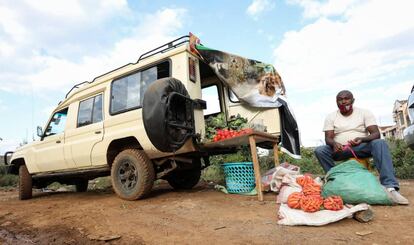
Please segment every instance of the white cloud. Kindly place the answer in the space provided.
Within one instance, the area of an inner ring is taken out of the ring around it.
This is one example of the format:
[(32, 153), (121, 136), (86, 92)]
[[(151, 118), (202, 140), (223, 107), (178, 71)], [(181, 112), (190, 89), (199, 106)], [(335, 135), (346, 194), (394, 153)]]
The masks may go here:
[(358, 0), (330, 0), (323, 2), (315, 0), (287, 0), (288, 3), (298, 5), (305, 9), (303, 14), (305, 18), (316, 18), (321, 17), (336, 16), (340, 15), (345, 14), (347, 10), (351, 8), (357, 4), (364, 1)]
[(27, 6), (40, 13), (47, 16), (51, 16), (68, 21), (84, 22), (98, 17), (103, 18), (109, 15), (116, 15), (123, 11), (127, 10), (127, 0), (93, 0), (89, 1), (71, 0), (60, 1), (50, 0), (36, 0), (38, 1), (24, 0)]
[(272, 10), (275, 6), (274, 2), (271, 0), (253, 0), (253, 2), (248, 6), (247, 11), (246, 9), (247, 14), (255, 19), (257, 19), (260, 14), (266, 11), (268, 11)]
[[(9, 36), (9, 40), (16, 42), (21, 42), (25, 39), (27, 32), (26, 28), (18, 21), (18, 15), (16, 12), (9, 8), (3, 7), (5, 6), (0, 6), (0, 30), (2, 30), (5, 34)], [(3, 41), (1, 46), (6, 45), (4, 41)]]
[[(357, 6), (356, 1), (329, 1), (324, 4), (319, 3), (319, 10), (312, 15), (306, 12), (311, 10), (303, 9), (306, 16), (321, 17), (300, 29), (285, 33), (283, 41), (274, 51), (275, 65), (285, 81), (287, 92), (298, 119), (304, 145), (315, 145), (324, 137), (321, 131), (325, 115), (330, 111), (335, 109), (335, 95), (339, 90), (346, 89), (353, 91), (360, 106), (371, 109), (377, 117), (378, 123), (387, 124), (392, 123), (391, 117), (393, 104), (396, 99), (406, 99), (414, 81), (404, 81), (414, 67), (414, 16), (410, 11), (414, 6), (411, 1), (404, 1), (392, 2), (384, 0), (360, 1)], [(343, 18), (329, 18), (325, 17), (335, 14)], [(311, 4), (315, 1), (295, 1)], [(337, 2), (343, 3), (336, 8), (333, 4)]]
[(3, 156), (5, 152), (10, 151), (15, 151), (18, 146), (19, 146), (19, 142), (16, 140), (10, 140), (4, 139), (0, 141), (0, 155)]
[[(87, 54), (74, 58), (65, 56), (65, 48), (73, 44), (62, 45), (53, 52), (60, 55), (54, 55), (50, 54), (49, 49), (29, 51), (25, 45), (17, 47), (25, 56), (19, 56), (15, 55), (6, 62), (23, 67), (23, 70), (15, 69), (11, 66), (6, 70), (0, 72), (0, 80), (2, 83), (0, 90), (11, 91), (19, 91), (23, 92), (32, 89), (36, 92), (59, 91), (68, 89), (73, 85), (83, 81), (90, 80), (99, 75), (130, 62), (136, 62), (140, 54), (166, 42), (171, 40), (176, 37), (176, 33), (182, 26), (182, 21), (185, 16), (186, 11), (183, 9), (164, 9), (156, 12), (157, 13), (143, 15), (134, 28), (130, 28), (129, 33), (122, 39), (114, 40), (114, 43), (100, 49), (92, 54)], [(84, 11), (87, 15), (91, 9), (77, 1), (70, 1), (74, 8), (61, 13), (63, 17), (70, 16), (77, 16), (81, 19)], [(98, 2), (97, 11), (102, 13), (112, 11), (116, 12), (117, 8), (126, 8), (123, 4), (119, 5), (117, 1)], [(61, 7), (55, 4), (53, 4), (47, 8), (41, 10), (47, 13), (59, 12)], [(46, 47), (53, 47), (57, 41), (51, 39), (49, 43), (43, 45)], [(95, 48), (93, 44), (84, 44), (81, 49)], [(94, 39), (98, 44), (105, 36), (98, 36)], [(71, 38), (76, 39), (77, 32), (75, 29), (72, 34), (66, 34), (76, 36)], [(51, 19), (45, 19), (45, 25), (55, 17), (51, 17)], [(39, 33), (31, 33), (32, 36), (37, 36)], [(40, 9), (43, 5), (41, 4), (37, 7)], [(76, 24), (73, 28), (77, 29)]]
[(6, 110), (6, 106), (4, 104), (2, 100), (0, 100), (0, 112), (2, 112)]
[(34, 9), (44, 14), (49, 15), (53, 15), (65, 18), (70, 18), (74, 19), (79, 18), (83, 18), (86, 14), (80, 3), (76, 0), (57, 1), (51, 0), (42, 0), (34, 1), (26, 0), (25, 3)]
[(387, 1), (372, 1), (350, 11), (348, 21), (338, 21), (321, 18), (297, 31), (293, 31), (286, 33), (282, 42), (274, 52), (276, 66), (283, 74), (288, 86), (295, 90), (324, 89), (345, 84), (354, 86), (371, 82), (377, 80), (383, 80), (394, 71), (412, 66), (414, 62), (414, 46), (413, 42), (402, 47), (401, 42), (407, 42), (406, 37), (414, 39), (414, 17), (409, 10), (409, 5), (395, 5)]

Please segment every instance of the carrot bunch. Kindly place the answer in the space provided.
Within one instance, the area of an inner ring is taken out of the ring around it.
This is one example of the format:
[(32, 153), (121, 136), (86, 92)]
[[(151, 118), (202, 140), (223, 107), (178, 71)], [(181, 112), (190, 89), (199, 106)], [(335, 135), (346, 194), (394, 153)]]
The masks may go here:
[(343, 208), (343, 201), (341, 197), (339, 196), (330, 196), (325, 199), (323, 203), (325, 209), (331, 210), (335, 211), (340, 210)]
[(321, 186), (314, 181), (309, 175), (305, 175), (297, 178), (296, 181), (298, 184), (302, 186), (302, 192), (295, 192), (289, 195), (287, 203), (290, 208), (301, 209), (306, 212), (315, 212), (321, 210), (322, 207), (326, 209), (335, 211), (343, 209), (343, 202), (341, 196), (332, 196), (328, 197), (324, 200), (321, 194)]

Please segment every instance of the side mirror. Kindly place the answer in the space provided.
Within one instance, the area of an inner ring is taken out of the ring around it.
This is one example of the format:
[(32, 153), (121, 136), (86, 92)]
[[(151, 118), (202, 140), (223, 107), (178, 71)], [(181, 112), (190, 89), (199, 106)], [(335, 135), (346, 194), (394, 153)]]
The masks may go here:
[(38, 135), (41, 139), (43, 137), (43, 133), (42, 128), (41, 126), (37, 126), (37, 137)]

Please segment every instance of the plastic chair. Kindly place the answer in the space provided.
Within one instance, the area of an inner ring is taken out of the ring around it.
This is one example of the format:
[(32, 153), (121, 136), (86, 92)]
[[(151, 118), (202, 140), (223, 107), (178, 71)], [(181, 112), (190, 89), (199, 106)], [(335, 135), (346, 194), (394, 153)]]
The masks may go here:
[(371, 158), (351, 158), (347, 160), (355, 160), (362, 165), (368, 170), (371, 171), (373, 170), (371, 166), (370, 161)]

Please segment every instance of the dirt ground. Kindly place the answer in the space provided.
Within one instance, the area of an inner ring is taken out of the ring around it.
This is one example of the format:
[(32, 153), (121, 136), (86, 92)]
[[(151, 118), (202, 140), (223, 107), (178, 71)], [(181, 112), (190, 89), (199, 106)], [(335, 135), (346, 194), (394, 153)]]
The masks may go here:
[[(35, 193), (33, 199), (25, 201), (17, 200), (17, 190), (0, 190), (0, 244), (283, 244), (414, 244), (414, 180), (401, 181), (401, 191), (412, 203), (407, 206), (373, 206), (375, 217), (370, 223), (360, 223), (353, 219), (347, 219), (321, 227), (290, 227), (277, 225), (277, 212), (276, 195), (272, 193), (265, 194), (265, 202), (260, 202), (253, 196), (227, 195), (217, 191), (209, 184), (200, 184), (191, 191), (174, 191), (165, 183), (158, 184), (147, 199), (136, 201), (125, 201), (120, 199), (109, 189), (105, 191), (89, 191), (85, 193), (65, 192), (43, 193)], [(362, 236), (355, 232), (371, 233)]]

